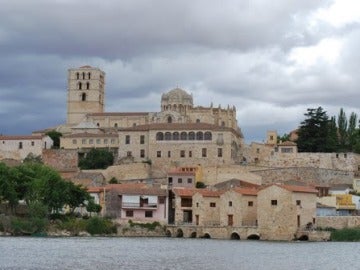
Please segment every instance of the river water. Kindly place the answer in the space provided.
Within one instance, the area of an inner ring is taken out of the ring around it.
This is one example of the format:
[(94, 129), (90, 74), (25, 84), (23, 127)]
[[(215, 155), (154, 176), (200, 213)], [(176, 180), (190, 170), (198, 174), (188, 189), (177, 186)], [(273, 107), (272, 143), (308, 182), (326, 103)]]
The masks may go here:
[(208, 239), (151, 238), (48, 238), (16, 237), (0, 237), (0, 269), (18, 270), (67, 269), (128, 269), (151, 270), (155, 269), (170, 270), (177, 269), (181, 270), (192, 269), (202, 270), (239, 269), (273, 269), (277, 270), (286, 269), (360, 269), (360, 243), (324, 242), (279, 242), (220, 240)]

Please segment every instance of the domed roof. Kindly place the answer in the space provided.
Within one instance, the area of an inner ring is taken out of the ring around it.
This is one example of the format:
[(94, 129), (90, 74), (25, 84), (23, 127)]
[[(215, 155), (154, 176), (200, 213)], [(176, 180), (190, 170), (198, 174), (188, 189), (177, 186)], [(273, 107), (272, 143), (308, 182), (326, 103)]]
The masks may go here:
[(188, 103), (189, 101), (191, 105), (193, 101), (193, 97), (184, 90), (180, 88), (176, 88), (169, 91), (169, 92), (162, 95), (162, 101), (178, 102), (181, 103), (185, 101)]

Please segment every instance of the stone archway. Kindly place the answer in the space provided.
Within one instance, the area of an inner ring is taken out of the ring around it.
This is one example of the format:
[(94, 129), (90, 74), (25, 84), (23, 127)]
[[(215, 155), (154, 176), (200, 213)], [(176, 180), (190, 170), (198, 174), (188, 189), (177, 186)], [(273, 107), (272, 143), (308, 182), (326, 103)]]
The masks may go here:
[(211, 235), (209, 233), (205, 233), (202, 238), (207, 239), (211, 239)]
[(170, 230), (167, 230), (166, 232), (166, 236), (169, 237), (173, 236), (172, 235)]
[(197, 233), (196, 232), (192, 232), (190, 235), (190, 238), (196, 238), (197, 237)]
[(247, 239), (250, 240), (260, 240), (260, 236), (257, 234), (252, 234), (248, 236)]
[(231, 240), (240, 240), (240, 236), (237, 232), (233, 232), (230, 237)]
[(182, 238), (184, 235), (183, 231), (180, 229), (178, 229), (176, 235), (177, 238)]
[(296, 239), (299, 241), (308, 241), (309, 239), (308, 235), (302, 235), (298, 238)]

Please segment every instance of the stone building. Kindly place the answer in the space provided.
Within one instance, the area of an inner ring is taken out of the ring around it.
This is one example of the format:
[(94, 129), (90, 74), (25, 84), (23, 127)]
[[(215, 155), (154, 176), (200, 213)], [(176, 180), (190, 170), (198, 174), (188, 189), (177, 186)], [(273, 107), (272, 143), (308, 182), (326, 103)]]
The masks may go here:
[(310, 224), (314, 224), (316, 215), (317, 190), (311, 187), (303, 186), (297, 186), (274, 184), (272, 184), (259, 190), (257, 194), (257, 201), (258, 207), (257, 212), (258, 226), (261, 237), (264, 240), (292, 240), (295, 238), (295, 234), (300, 230), (304, 230)]
[(126, 162), (146, 162), (150, 160), (154, 169), (165, 170), (174, 166), (201, 164), (213, 165), (232, 164), (239, 163), (242, 159), (242, 151), (244, 144), (243, 135), (237, 123), (235, 107), (220, 108), (220, 106), (215, 108), (212, 104), (208, 107), (194, 106), (192, 95), (178, 87), (162, 95), (159, 112), (105, 112), (105, 73), (99, 69), (88, 66), (78, 68), (69, 69), (68, 80), (67, 121), (66, 125), (67, 129), (63, 127), (62, 130), (68, 130), (61, 139), (61, 148), (68, 149), (77, 149), (82, 152), (94, 147), (111, 149), (117, 153), (119, 163)]
[(9, 159), (22, 160), (26, 158), (30, 154), (37, 156), (42, 155), (42, 151), (45, 149), (50, 149), (53, 145), (53, 141), (49, 136), (43, 135), (29, 135), (27, 136), (0, 136), (0, 160), (5, 159)]

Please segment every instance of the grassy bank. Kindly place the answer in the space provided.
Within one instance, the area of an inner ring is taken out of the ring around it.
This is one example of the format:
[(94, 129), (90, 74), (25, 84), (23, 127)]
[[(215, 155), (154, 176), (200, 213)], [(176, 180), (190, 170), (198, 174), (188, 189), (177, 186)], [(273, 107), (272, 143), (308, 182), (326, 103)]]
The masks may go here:
[(331, 233), (331, 240), (334, 241), (360, 241), (360, 227), (355, 227), (357, 228), (347, 228), (335, 230), (334, 229)]

